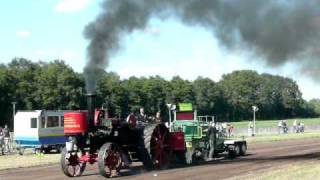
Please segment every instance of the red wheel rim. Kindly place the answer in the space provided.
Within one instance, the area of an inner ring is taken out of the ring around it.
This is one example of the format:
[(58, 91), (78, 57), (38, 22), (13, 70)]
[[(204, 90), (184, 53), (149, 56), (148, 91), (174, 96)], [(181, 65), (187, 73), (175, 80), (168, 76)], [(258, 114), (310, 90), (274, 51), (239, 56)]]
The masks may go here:
[(169, 132), (167, 128), (162, 126), (157, 126), (152, 135), (151, 139), (150, 148), (150, 152), (152, 156), (152, 159), (156, 166), (161, 169), (166, 168), (170, 160), (171, 148), (169, 142)]

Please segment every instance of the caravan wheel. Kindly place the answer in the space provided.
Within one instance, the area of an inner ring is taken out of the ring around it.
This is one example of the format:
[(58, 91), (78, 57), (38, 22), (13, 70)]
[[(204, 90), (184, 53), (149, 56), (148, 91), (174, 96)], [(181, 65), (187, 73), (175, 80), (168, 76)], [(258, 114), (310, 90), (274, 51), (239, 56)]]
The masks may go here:
[(19, 154), (19, 155), (23, 155), (25, 150), (26, 149), (21, 147), (17, 149)]

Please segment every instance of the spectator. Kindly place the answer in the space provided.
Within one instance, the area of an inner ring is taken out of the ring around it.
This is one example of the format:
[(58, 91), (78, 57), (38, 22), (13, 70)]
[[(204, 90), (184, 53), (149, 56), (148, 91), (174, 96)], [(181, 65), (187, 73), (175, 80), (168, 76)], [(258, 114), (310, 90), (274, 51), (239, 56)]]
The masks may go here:
[(2, 156), (4, 153), (4, 137), (1, 125), (0, 127), (0, 146)]
[(7, 125), (5, 125), (5, 126), (2, 130), (4, 138), (4, 148), (5, 152), (10, 152), (10, 145), (9, 147), (10, 139), (10, 131)]
[(293, 132), (296, 133), (297, 133), (297, 120), (294, 120), (293, 123)]
[(301, 122), (300, 119), (297, 123), (297, 128), (296, 132), (299, 133), (300, 131)]
[(232, 135), (233, 137), (234, 125), (230, 123), (229, 125), (228, 123), (228, 133), (229, 139)]
[(285, 120), (284, 119), (282, 124), (283, 126), (283, 131), (284, 133), (288, 133), (287, 121)]
[(300, 133), (304, 132), (304, 123), (301, 122), (299, 128), (299, 132), (302, 132)]
[(304, 123), (303, 123), (300, 121), (299, 120), (297, 127), (297, 133), (304, 132)]
[(250, 121), (248, 125), (248, 136), (253, 136), (253, 123)]
[(227, 134), (227, 122), (226, 124), (225, 122), (221, 124), (222, 132), (225, 136), (225, 137), (229, 136)]
[(280, 120), (278, 123), (278, 134), (282, 133), (281, 132), (281, 130), (283, 126), (283, 120)]

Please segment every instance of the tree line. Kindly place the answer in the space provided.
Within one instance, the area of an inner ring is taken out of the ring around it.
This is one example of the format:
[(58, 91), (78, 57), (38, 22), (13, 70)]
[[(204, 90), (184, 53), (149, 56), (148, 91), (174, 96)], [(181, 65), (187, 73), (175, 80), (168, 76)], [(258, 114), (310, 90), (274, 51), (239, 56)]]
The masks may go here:
[[(200, 115), (215, 115), (219, 121), (238, 121), (252, 118), (252, 106), (255, 105), (259, 107), (257, 114), (258, 119), (269, 119), (299, 117), (313, 117), (320, 114), (320, 99), (313, 99), (308, 102), (302, 98), (302, 94), (296, 82), (290, 78), (267, 74), (260, 74), (255, 71), (249, 70), (236, 71), (223, 75), (219, 82), (215, 82), (209, 78), (199, 77), (193, 81), (186, 80), (178, 76), (173, 77), (170, 81), (159, 76), (147, 77), (131, 77), (127, 79), (121, 79), (120, 76), (113, 72), (100, 72), (96, 93), (97, 93), (97, 105), (108, 107), (111, 115), (123, 118), (127, 116), (130, 112), (137, 112), (140, 107), (144, 107), (147, 114), (153, 115), (159, 110), (165, 119), (167, 117), (168, 111), (166, 105), (168, 103), (175, 104), (184, 102), (188, 102), (192, 103)], [(6, 124), (12, 125), (12, 117), (13, 107), (12, 102), (16, 102), (16, 109), (21, 110), (50, 109), (58, 110), (67, 109), (77, 110), (78, 109), (86, 109), (86, 102), (84, 77), (82, 73), (76, 72), (62, 60), (56, 60), (48, 63), (44, 62), (35, 62), (22, 58), (16, 58), (7, 64), (0, 64), (0, 108), (1, 118), (0, 126)]]

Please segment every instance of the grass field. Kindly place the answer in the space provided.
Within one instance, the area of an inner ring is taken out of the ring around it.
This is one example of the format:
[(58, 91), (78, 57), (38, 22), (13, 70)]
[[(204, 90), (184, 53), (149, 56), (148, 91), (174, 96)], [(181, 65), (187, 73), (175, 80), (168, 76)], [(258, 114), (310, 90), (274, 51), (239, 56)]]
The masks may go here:
[(291, 179), (298, 180), (314, 180), (319, 179), (320, 175), (320, 163), (315, 161), (312, 162), (305, 162), (300, 164), (286, 165), (276, 169), (270, 168), (272, 169), (265, 171), (267, 172), (253, 173), (255, 174), (252, 173), (248, 175), (236, 178), (230, 178), (236, 180), (240, 179), (257, 180), (293, 180)]
[(58, 163), (60, 159), (60, 154), (40, 154), (26, 153), (25, 155), (21, 156), (17, 154), (11, 155), (4, 155), (0, 156), (0, 170), (10, 169), (15, 168), (29, 167), (34, 166), (38, 166), (51, 164)]
[[(306, 125), (320, 125), (320, 118), (304, 118), (306, 119), (300, 118), (296, 118), (294, 119), (287, 119), (287, 124), (290, 128), (292, 125), (294, 120), (300, 120)], [(256, 127), (259, 128), (276, 127), (277, 127), (279, 120), (256, 120)], [(236, 128), (248, 128), (249, 121), (242, 121), (240, 122), (236, 122), (232, 123), (234, 124)]]
[(320, 132), (306, 132), (304, 133), (281, 134), (263, 135), (259, 135), (252, 137), (246, 137), (247, 142), (250, 143), (256, 143), (267, 142), (278, 141), (291, 140), (315, 138), (320, 138)]

